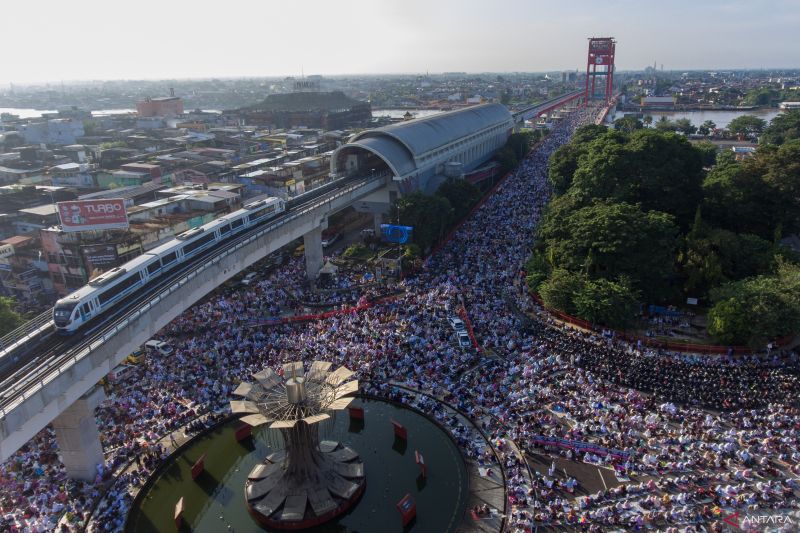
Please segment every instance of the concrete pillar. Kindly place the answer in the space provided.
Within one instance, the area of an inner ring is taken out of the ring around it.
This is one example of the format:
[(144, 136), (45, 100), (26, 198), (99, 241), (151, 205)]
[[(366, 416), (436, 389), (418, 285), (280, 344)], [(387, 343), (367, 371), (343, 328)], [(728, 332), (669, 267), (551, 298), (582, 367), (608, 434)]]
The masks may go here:
[(322, 227), (319, 227), (303, 235), (307, 278), (312, 281), (316, 280), (323, 265), (323, 250), (321, 241)]
[(78, 480), (93, 481), (97, 473), (97, 465), (104, 462), (104, 457), (100, 441), (94, 413), (95, 409), (105, 396), (102, 388), (96, 387), (75, 402), (52, 421), (61, 459), (69, 476)]
[(373, 227), (376, 237), (380, 237), (381, 233), (381, 226), (383, 223), (383, 213), (373, 213)]

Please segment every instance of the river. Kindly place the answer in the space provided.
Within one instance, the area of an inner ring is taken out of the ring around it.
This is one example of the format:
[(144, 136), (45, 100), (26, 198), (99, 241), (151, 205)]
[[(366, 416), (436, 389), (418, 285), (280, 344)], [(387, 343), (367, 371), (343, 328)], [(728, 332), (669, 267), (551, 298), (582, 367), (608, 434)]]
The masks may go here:
[(391, 118), (403, 118), (406, 112), (410, 112), (414, 118), (421, 118), (431, 116), (442, 113), (444, 111), (432, 109), (382, 109), (380, 110), (373, 110), (372, 113), (373, 117), (387, 116)]
[[(44, 110), (28, 108), (6, 108), (0, 107), (0, 114), (4, 113), (8, 113), (19, 116), (21, 119), (38, 118), (47, 113), (57, 113), (57, 110)], [(121, 109), (111, 109), (91, 110), (92, 116), (98, 117), (119, 114), (135, 113), (136, 109), (125, 108)], [(217, 113), (222, 113), (218, 110), (203, 110), (204, 112)], [(190, 109), (187, 113), (193, 112)]]
[[(693, 125), (698, 127), (707, 120), (713, 121), (717, 128), (726, 128), (731, 121), (735, 118), (742, 115), (754, 115), (763, 119), (768, 122), (781, 112), (777, 109), (754, 109), (756, 110), (738, 111), (717, 110), (691, 111), (665, 111), (653, 110), (648, 113), (652, 116), (654, 122), (658, 121), (661, 116), (665, 116), (670, 120), (674, 120), (682, 118), (687, 118), (691, 121)], [(613, 116), (614, 120), (621, 118), (626, 114), (618, 109)]]

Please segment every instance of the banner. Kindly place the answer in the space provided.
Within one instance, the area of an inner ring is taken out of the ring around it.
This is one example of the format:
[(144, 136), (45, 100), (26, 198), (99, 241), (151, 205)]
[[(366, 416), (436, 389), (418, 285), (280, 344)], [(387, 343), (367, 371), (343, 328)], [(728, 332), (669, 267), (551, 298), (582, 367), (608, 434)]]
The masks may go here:
[(97, 245), (88, 245), (81, 247), (85, 260), (89, 266), (89, 270), (100, 269), (105, 270), (109, 267), (116, 266), (118, 259), (116, 245), (110, 244), (99, 244)]
[(88, 200), (60, 202), (57, 204), (62, 230), (66, 232), (71, 232), (92, 230), (127, 229), (129, 226), (124, 199), (101, 199), (99, 200)]
[(407, 243), (409, 241), (413, 227), (387, 224), (381, 224), (381, 231), (386, 241), (394, 243), (403, 244)]
[(576, 452), (585, 453), (592, 453), (604, 456), (609, 455), (624, 459), (631, 455), (626, 451), (609, 448), (595, 444), (586, 442), (561, 438), (538, 435), (531, 438), (531, 442), (535, 445), (543, 447), (552, 446), (558, 447), (564, 449), (570, 449)]

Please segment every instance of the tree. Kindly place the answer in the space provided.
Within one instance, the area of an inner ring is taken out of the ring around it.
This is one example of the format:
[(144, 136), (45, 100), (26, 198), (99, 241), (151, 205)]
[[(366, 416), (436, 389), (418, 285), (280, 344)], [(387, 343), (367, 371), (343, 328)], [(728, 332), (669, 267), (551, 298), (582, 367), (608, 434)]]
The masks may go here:
[(705, 140), (699, 142), (693, 143), (694, 148), (700, 153), (703, 163), (703, 167), (711, 167), (715, 164), (719, 150), (715, 144)]
[(733, 133), (741, 135), (752, 136), (760, 134), (764, 129), (767, 123), (762, 119), (753, 115), (742, 115), (735, 118), (728, 124), (728, 130)]
[(588, 280), (579, 287), (573, 298), (573, 302), (577, 316), (593, 323), (614, 327), (625, 328), (631, 324), (638, 308), (638, 296), (636, 291), (632, 289), (629, 282), (624, 278), (620, 281), (613, 281), (601, 278), (596, 280)]
[(100, 132), (99, 124), (96, 121), (88, 119), (83, 121), (84, 135), (89, 136), (93, 136)]
[(578, 158), (585, 150), (585, 145), (581, 145), (573, 143), (569, 143), (562, 146), (555, 150), (551, 155), (548, 162), (548, 178), (555, 194), (559, 195), (563, 194), (568, 190), (572, 183), (573, 176), (578, 167)]
[(738, 234), (724, 229), (712, 228), (703, 222), (698, 208), (694, 226), (684, 239), (678, 255), (678, 262), (685, 278), (684, 289), (687, 296), (704, 298), (710, 290), (725, 283), (742, 279), (770, 271), (773, 265), (774, 247), (772, 243), (757, 236), (749, 234)]
[(9, 297), (0, 297), (0, 336), (5, 335), (23, 323), (23, 319), (20, 314), (15, 311), (14, 308), (15, 300)]
[(673, 132), (677, 130), (677, 126), (676, 126), (675, 122), (671, 121), (665, 116), (662, 115), (659, 120), (655, 123), (655, 127), (658, 131), (667, 132)]
[(630, 133), (638, 129), (643, 129), (643, 123), (639, 119), (634, 116), (626, 116), (621, 118), (614, 121), (615, 128), (626, 133)]
[(522, 131), (524, 132), (512, 133), (507, 142), (507, 146), (511, 147), (517, 159), (519, 160), (526, 156), (533, 143), (534, 135), (532, 131)]
[(499, 149), (495, 155), (495, 158), (500, 165), (501, 171), (504, 174), (515, 168), (518, 164), (519, 161), (513, 149), (507, 144)]
[(548, 279), (541, 284), (539, 288), (539, 294), (544, 305), (549, 308), (563, 311), (569, 314), (575, 314), (576, 310), (574, 303), (575, 295), (581, 290), (586, 281), (585, 276), (580, 273), (576, 273), (563, 269), (555, 269), (551, 274)]
[(800, 138), (786, 142), (778, 147), (766, 146), (759, 149), (757, 156), (746, 162), (745, 166), (752, 167), (762, 174), (764, 181), (776, 195), (779, 221), (788, 231), (800, 231)]
[(800, 139), (800, 110), (792, 110), (780, 114), (773, 118), (768, 127), (764, 130), (763, 134), (760, 138), (760, 142), (766, 144), (774, 144), (779, 145), (794, 139)]
[(678, 231), (671, 216), (660, 212), (644, 212), (635, 204), (599, 202), (572, 212), (556, 221), (550, 219), (556, 211), (548, 210), (544, 221), (539, 230), (540, 247), (554, 270), (558, 268), (576, 272), (584, 272), (591, 279), (603, 278), (612, 280), (627, 277), (634, 288), (640, 291), (645, 298), (651, 301), (661, 301), (675, 293), (671, 283), (674, 274), (675, 242)]
[(589, 124), (576, 129), (572, 137), (571, 142), (576, 145), (588, 143), (608, 133), (609, 129), (605, 126), (601, 125)]
[(500, 100), (503, 105), (507, 105), (511, 102), (512, 98), (512, 93), (510, 89), (507, 89), (502, 92), (501, 96), (501, 100)]
[(463, 179), (449, 178), (439, 186), (436, 194), (447, 199), (453, 209), (454, 221), (462, 220), (472, 208), (481, 198), (480, 190), (473, 184)]
[[(719, 157), (716, 165), (708, 174), (703, 182), (703, 213), (711, 225), (739, 233), (753, 233), (765, 239), (770, 239), (776, 226), (780, 221), (777, 215), (779, 199), (764, 182), (761, 171), (756, 164), (749, 161), (742, 163), (736, 162), (730, 153), (722, 153)], [(759, 158), (758, 153), (753, 159)]]
[(675, 129), (687, 135), (693, 134), (697, 132), (697, 127), (694, 126), (688, 118), (680, 118), (675, 121)]
[(690, 143), (684, 136), (647, 129), (638, 130), (626, 137), (618, 132), (610, 132), (589, 144), (585, 155), (580, 157), (578, 167), (573, 176), (572, 189), (586, 203), (592, 198), (601, 198), (630, 203), (641, 203), (644, 210), (662, 211), (674, 215), (681, 226), (686, 228), (691, 223), (696, 207), (702, 198), (703, 154)]
[(777, 276), (760, 276), (729, 284), (715, 291), (712, 296), (715, 302), (708, 315), (708, 331), (720, 342), (727, 344), (746, 344), (754, 349), (762, 348), (769, 341), (800, 330), (800, 276), (797, 265), (783, 265)]
[(650, 127), (653, 123), (653, 116), (648, 114), (643, 117), (643, 124), (648, 127)]
[(425, 253), (438, 241), (442, 238), (453, 219), (453, 209), (448, 200), (442, 196), (434, 195), (427, 195), (417, 192), (400, 198), (393, 207), (391, 219), (395, 221), (399, 220), (400, 224), (413, 227), (413, 240)]
[(702, 135), (706, 136), (713, 132), (716, 128), (716, 124), (711, 120), (707, 120), (702, 123), (702, 125), (698, 128), (697, 132)]

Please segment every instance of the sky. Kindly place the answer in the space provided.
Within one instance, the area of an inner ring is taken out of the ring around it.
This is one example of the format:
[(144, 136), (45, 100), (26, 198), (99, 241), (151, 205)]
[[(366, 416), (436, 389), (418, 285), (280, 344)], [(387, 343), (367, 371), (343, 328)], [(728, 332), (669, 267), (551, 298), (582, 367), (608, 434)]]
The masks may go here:
[(97, 79), (146, 79), (260, 76), (361, 74), (443, 72), (536, 72), (584, 68), (588, 36), (614, 36), (617, 40), (617, 69), (638, 69), (656, 62), (667, 70), (800, 67), (800, 0), (223, 0), (139, 0), (132, 2), (117, 0), (28, 0), (0, 2), (4, 51), (0, 69), (0, 84)]

